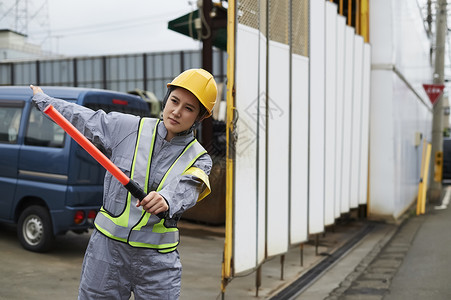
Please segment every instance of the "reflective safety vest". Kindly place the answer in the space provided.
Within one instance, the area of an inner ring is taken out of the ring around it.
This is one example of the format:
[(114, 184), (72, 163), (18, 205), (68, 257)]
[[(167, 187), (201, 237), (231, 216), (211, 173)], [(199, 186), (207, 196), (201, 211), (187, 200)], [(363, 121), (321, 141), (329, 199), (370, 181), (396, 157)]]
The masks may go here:
[[(137, 247), (157, 249), (161, 252), (169, 252), (175, 250), (179, 242), (179, 232), (177, 226), (165, 227), (165, 218), (160, 218), (147, 212), (140, 207), (135, 206), (136, 199), (129, 193), (127, 193), (126, 203), (122, 213), (118, 216), (113, 216), (102, 207), (95, 220), (95, 228), (108, 237), (115, 240), (127, 243), (132, 246)], [(139, 126), (138, 137), (131, 170), (131, 178), (142, 187), (144, 187), (144, 192), (148, 194), (149, 173), (151, 162), (159, 120), (150, 118), (142, 118)], [(176, 159), (165, 174), (156, 190), (158, 192), (168, 183), (178, 176), (187, 174), (195, 176), (204, 182), (206, 189), (199, 195), (198, 202), (210, 193), (208, 177), (204, 171), (198, 168), (192, 167), (195, 161), (206, 152), (197, 140), (193, 139)]]

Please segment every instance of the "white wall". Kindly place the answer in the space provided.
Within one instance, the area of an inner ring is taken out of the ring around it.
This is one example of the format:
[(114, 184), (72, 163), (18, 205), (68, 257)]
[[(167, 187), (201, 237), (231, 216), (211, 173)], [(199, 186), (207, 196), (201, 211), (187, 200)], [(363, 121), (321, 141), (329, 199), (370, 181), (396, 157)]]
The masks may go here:
[[(421, 132), (425, 138), (430, 140), (432, 117), (431, 107), (427, 96), (422, 88), (422, 84), (432, 82), (432, 68), (429, 62), (429, 44), (416, 1), (404, 0), (380, 0), (370, 2), (370, 41), (372, 49), (371, 95), (370, 102), (370, 184), (369, 211), (370, 217), (381, 217), (396, 218), (405, 211), (415, 199), (417, 191), (420, 169), (422, 148), (414, 145), (415, 132)], [(419, 98), (423, 99), (427, 104), (423, 104)]]

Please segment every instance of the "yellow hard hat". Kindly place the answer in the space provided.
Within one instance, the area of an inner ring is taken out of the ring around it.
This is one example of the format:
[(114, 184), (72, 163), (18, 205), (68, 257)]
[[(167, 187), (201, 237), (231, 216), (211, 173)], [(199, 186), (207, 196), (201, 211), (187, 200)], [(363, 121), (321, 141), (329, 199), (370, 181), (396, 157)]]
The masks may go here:
[(174, 77), (173, 81), (167, 84), (168, 89), (171, 86), (177, 87), (181, 87), (191, 92), (201, 103), (205, 107), (208, 112), (208, 117), (212, 115), (212, 110), (215, 104), (217, 96), (217, 88), (216, 83), (212, 75), (207, 71), (203, 69), (190, 69), (183, 72), (175, 78)]

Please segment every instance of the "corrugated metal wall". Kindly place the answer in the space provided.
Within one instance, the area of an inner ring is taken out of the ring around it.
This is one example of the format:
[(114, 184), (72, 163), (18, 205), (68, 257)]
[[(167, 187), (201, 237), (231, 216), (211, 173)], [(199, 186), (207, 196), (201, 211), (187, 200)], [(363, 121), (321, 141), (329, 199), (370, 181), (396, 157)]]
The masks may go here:
[[(185, 69), (202, 67), (201, 51), (182, 51), (158, 53), (150, 53), (108, 56), (90, 57), (78, 57), (59, 59), (16, 61), (0, 63), (0, 85), (27, 85), (31, 84), (59, 86), (71, 86), (109, 89), (124, 92), (131, 91), (137, 88), (152, 91), (159, 99), (163, 99), (166, 89), (166, 84)], [(226, 52), (215, 50), (213, 54), (213, 72), (218, 82), (224, 82), (226, 75)]]

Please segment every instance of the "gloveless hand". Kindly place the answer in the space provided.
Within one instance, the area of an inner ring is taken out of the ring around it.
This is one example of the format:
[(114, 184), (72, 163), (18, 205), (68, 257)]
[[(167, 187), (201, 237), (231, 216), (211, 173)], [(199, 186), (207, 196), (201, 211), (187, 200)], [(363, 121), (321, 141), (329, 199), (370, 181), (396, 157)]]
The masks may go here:
[(166, 201), (163, 196), (162, 196), (158, 193), (154, 191), (151, 191), (145, 198), (140, 201), (138, 200), (136, 204), (136, 207), (142, 206), (145, 211), (152, 214), (158, 214), (166, 211), (170, 208), (169, 207)]
[(33, 91), (33, 95), (36, 95), (38, 93), (43, 93), (43, 90), (38, 86), (30, 85), (30, 87)]

